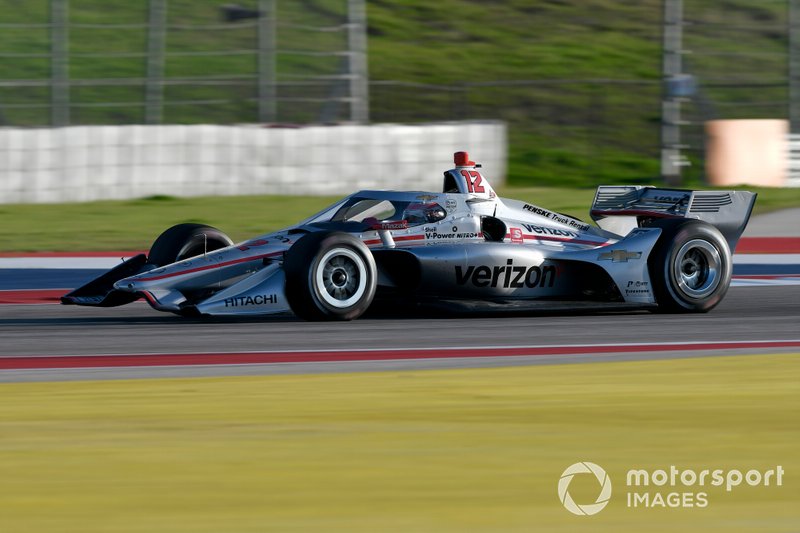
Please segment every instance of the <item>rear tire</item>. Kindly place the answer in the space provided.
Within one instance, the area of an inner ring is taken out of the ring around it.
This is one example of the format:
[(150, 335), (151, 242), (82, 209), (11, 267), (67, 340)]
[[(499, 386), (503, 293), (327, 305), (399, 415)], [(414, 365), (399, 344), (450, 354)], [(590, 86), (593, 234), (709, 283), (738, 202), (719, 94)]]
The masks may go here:
[(160, 267), (191, 257), (232, 245), (232, 241), (226, 234), (215, 228), (201, 224), (185, 223), (176, 225), (163, 232), (155, 241), (151, 247), (148, 256), (149, 263)]
[(653, 252), (648, 260), (648, 267), (659, 312), (683, 313), (688, 312), (708, 312), (722, 300), (730, 285), (732, 272), (732, 258), (727, 242), (717, 228), (703, 221), (681, 219), (657, 221), (651, 225), (662, 228), (662, 233)]
[(308, 320), (352, 320), (362, 315), (369, 307), (374, 297), (377, 283), (377, 270), (373, 256), (361, 240), (349, 234), (340, 232), (319, 232), (308, 234), (295, 243), (285, 255), (284, 268), (286, 279), (286, 296), (291, 309), (298, 317)]

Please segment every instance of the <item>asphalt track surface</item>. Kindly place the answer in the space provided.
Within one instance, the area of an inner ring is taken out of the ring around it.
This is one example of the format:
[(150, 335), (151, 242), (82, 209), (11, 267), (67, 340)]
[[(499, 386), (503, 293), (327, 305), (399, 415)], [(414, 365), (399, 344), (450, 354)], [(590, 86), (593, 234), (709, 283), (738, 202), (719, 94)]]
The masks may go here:
[[(0, 382), (22, 381), (273, 374), (578, 363), (721, 355), (800, 352), (800, 283), (784, 285), (732, 286), (723, 302), (708, 314), (661, 315), (645, 311), (592, 313), (588, 312), (531, 313), (500, 316), (463, 316), (432, 313), (422, 316), (369, 317), (346, 323), (309, 323), (292, 318), (187, 319), (155, 311), (143, 302), (110, 309), (52, 305), (0, 305)], [(800, 208), (752, 218), (745, 237), (797, 237)], [(36, 283), (27, 288), (6, 269), (2, 277), (11, 285), (3, 289), (60, 287), (75, 286), (64, 275), (89, 275), (79, 271), (52, 271), (50, 281), (41, 277), (49, 272), (38, 270)], [(27, 368), (28, 360), (54, 356), (68, 362), (84, 360), (80, 368)], [(767, 263), (781, 263), (776, 272), (788, 273), (797, 256), (766, 256)], [(264, 364), (229, 364), (226, 357), (246, 360), (249, 354), (281, 361)], [(740, 274), (760, 274), (764, 257), (751, 256), (756, 264), (739, 265)], [(358, 357), (361, 350), (400, 350), (380, 360), (375, 352)], [(138, 366), (127, 366), (116, 354), (141, 361)], [(162, 361), (180, 361), (181, 353), (193, 364), (166, 364)], [(201, 364), (204, 355), (212, 354), (216, 364)], [(93, 367), (91, 357), (98, 357), (99, 365)], [(160, 367), (147, 363), (161, 360)]]
[[(363, 318), (352, 322), (310, 323), (291, 318), (215, 319), (188, 319), (158, 312), (143, 303), (108, 309), (52, 305), (0, 305), (0, 362), (32, 356), (105, 356), (111, 354), (230, 354), (283, 352), (284, 360), (270, 364), (204, 364), (102, 368), (67, 368), (0, 370), (0, 381), (22, 381), (302, 373), (547, 364), (758, 353), (800, 352), (800, 286), (732, 287), (722, 304), (708, 314), (663, 315), (648, 312), (600, 313), (533, 313), (509, 316), (440, 316)], [(408, 358), (396, 357), (381, 361), (337, 361), (335, 356), (316, 362), (293, 362), (290, 352), (413, 349), (441, 349), (449, 349), (447, 357)], [(576, 346), (586, 345), (569, 353), (506, 356), (509, 347)], [(722, 342), (795, 341), (784, 346), (725, 346)], [(491, 348), (482, 356), (458, 357), (458, 349)], [(691, 349), (673, 343), (706, 344)], [(642, 350), (625, 347), (632, 344), (650, 345)], [(601, 345), (620, 346), (619, 351)]]

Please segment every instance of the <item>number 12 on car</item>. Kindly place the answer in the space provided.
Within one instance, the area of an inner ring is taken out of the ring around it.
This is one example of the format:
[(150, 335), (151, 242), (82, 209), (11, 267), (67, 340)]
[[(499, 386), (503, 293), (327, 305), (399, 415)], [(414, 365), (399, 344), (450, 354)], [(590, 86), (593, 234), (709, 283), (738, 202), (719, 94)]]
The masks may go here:
[(467, 188), (468, 192), (473, 193), (485, 193), (485, 187), (481, 185), (482, 181), (482, 177), (479, 172), (475, 171), (462, 170), (461, 173), (464, 177), (467, 184)]

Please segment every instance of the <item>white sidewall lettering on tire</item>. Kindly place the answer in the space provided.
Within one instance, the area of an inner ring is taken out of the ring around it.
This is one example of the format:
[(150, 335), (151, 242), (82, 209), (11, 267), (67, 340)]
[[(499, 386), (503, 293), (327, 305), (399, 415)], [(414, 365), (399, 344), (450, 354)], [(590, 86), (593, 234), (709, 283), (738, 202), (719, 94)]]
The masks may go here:
[[(315, 285), (315, 291), (326, 304), (334, 308), (341, 309), (345, 309), (358, 303), (365, 293), (368, 283), (368, 273), (364, 259), (356, 252), (348, 248), (339, 248), (338, 247), (330, 250), (323, 255), (318, 262), (313, 273)], [(325, 267), (329, 261), (338, 256), (342, 256), (351, 260), (358, 270), (358, 286), (355, 293), (349, 298), (345, 300), (340, 300), (336, 298), (325, 289), (324, 276)]]

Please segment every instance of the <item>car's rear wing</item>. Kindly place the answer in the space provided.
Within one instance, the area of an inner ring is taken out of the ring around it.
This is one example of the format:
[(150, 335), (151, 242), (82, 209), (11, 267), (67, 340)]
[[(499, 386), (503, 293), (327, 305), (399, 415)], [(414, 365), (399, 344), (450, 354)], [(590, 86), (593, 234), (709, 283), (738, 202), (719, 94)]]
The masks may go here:
[[(733, 250), (749, 219), (756, 199), (756, 193), (744, 191), (698, 191), (637, 186), (600, 186), (597, 190), (591, 210), (591, 217), (602, 227), (611, 225), (602, 222), (624, 217), (628, 220), (635, 216), (638, 225), (646, 218), (686, 218), (702, 220), (717, 227), (727, 240), (731, 250)], [(608, 226), (609, 231), (615, 231)]]

